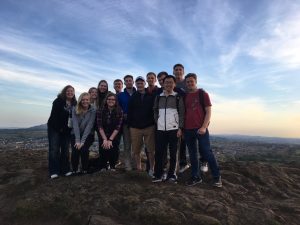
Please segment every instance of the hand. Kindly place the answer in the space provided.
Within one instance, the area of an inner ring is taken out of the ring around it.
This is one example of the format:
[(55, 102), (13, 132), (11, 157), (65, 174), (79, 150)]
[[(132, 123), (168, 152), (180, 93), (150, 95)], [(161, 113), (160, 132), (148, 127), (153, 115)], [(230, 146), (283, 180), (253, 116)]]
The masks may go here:
[(80, 149), (82, 146), (82, 144), (78, 142), (78, 143), (75, 144), (74, 147), (79, 150), (80, 150)]
[(206, 132), (206, 128), (202, 127), (200, 128), (199, 128), (198, 132), (200, 135), (204, 135)]
[(105, 149), (108, 149), (108, 140), (103, 140), (103, 142), (101, 146)]
[(109, 149), (113, 147), (112, 142), (111, 140), (106, 141), (108, 142), (107, 148), (108, 147), (107, 149)]
[(178, 138), (182, 136), (182, 130), (179, 128), (177, 132), (177, 138)]

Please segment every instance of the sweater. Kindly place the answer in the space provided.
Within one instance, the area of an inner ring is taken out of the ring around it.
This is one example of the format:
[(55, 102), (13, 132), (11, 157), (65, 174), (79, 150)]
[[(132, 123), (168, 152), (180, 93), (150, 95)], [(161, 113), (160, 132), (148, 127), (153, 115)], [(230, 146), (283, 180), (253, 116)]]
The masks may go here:
[(86, 139), (89, 134), (93, 134), (93, 131), (95, 130), (92, 129), (94, 125), (96, 115), (96, 111), (95, 108), (90, 106), (87, 112), (83, 114), (76, 114), (76, 110), (75, 107), (73, 108), (72, 113), (72, 119), (73, 125), (72, 134), (76, 135), (75, 136), (75, 142), (78, 143), (84, 144)]

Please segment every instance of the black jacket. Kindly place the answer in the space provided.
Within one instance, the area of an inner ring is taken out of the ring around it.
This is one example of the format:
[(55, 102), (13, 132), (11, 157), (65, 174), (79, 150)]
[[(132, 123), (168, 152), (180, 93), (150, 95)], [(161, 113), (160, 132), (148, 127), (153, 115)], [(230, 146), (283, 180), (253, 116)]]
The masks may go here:
[(128, 126), (131, 127), (141, 129), (154, 125), (153, 105), (154, 103), (155, 95), (153, 95), (146, 93), (142, 95), (141, 93), (137, 91), (132, 96), (129, 101), (128, 108)]
[(66, 101), (61, 98), (57, 97), (53, 102), (51, 113), (49, 118), (48, 121), (47, 125), (53, 129), (58, 132), (66, 133), (70, 133), (71, 129), (67, 127), (69, 114), (70, 113), (72, 112), (68, 110), (66, 106)]

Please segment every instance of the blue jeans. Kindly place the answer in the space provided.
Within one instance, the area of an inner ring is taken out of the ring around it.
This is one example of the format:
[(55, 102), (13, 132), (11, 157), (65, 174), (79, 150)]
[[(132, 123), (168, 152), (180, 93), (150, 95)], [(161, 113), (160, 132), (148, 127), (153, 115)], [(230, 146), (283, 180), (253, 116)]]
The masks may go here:
[(48, 126), (48, 132), (49, 150), (48, 155), (49, 169), (49, 173), (50, 175), (57, 174), (64, 174), (70, 171), (69, 154), (70, 136), (69, 134), (61, 133), (56, 131), (52, 128)]
[[(192, 177), (200, 177), (199, 166), (199, 158), (197, 152), (199, 151), (200, 156), (201, 156), (207, 160), (210, 169), (213, 177), (215, 178), (219, 178), (220, 174), (219, 168), (217, 162), (213, 153), (210, 146), (210, 144), (209, 133), (207, 129), (205, 134), (201, 135), (197, 132), (199, 130), (197, 129), (186, 129), (184, 132), (185, 140), (188, 147), (191, 166), (192, 168)], [(197, 139), (198, 141), (198, 150), (197, 147)]]

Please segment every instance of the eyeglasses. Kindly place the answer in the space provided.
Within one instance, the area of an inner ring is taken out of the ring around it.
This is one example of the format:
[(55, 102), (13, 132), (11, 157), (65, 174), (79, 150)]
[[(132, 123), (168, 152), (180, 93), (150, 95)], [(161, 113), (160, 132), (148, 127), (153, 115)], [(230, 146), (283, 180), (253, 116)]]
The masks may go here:
[(107, 99), (107, 101), (116, 101), (116, 99)]

